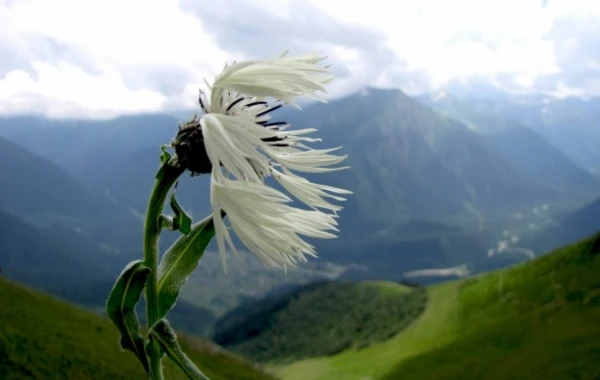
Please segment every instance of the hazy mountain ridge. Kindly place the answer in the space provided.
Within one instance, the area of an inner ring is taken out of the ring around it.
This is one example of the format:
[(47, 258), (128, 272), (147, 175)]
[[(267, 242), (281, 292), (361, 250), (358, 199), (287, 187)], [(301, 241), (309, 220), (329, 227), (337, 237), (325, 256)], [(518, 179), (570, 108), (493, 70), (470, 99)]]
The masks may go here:
[(562, 214), (556, 223), (538, 234), (521, 243), (537, 252), (542, 252), (583, 238), (589, 235), (600, 231), (600, 197), (593, 201), (575, 210)]
[(28, 117), (0, 118), (0, 134), (56, 164), (73, 176), (86, 183), (93, 183), (99, 177), (105, 176), (116, 166), (120, 166), (127, 157), (140, 149), (152, 146), (158, 147), (162, 144), (168, 144), (177, 132), (178, 119), (170, 115), (160, 114), (140, 114), (124, 116), (106, 120), (66, 119), (60, 120), (52, 120), (39, 117)]
[[(473, 101), (467, 101), (445, 91), (422, 96), (417, 99), (442, 113), (462, 121), (474, 131), (483, 134), (487, 140), (499, 149), (512, 166), (520, 169), (528, 176), (563, 198), (567, 195), (575, 199), (588, 201), (600, 192), (600, 185), (597, 179), (587, 170), (568, 157), (568, 151), (563, 151), (560, 144), (552, 143), (544, 136), (545, 132), (524, 123), (514, 115), (509, 112), (504, 112), (502, 108), (494, 107), (495, 102)], [(528, 101), (533, 104), (543, 104), (544, 100), (533, 100)]]
[(130, 211), (116, 206), (106, 195), (92, 189), (81, 181), (74, 178), (61, 168), (37, 154), (0, 136), (0, 170), (6, 179), (0, 188), (0, 208), (38, 225), (50, 228), (66, 228), (85, 236), (97, 244), (113, 243), (111, 249), (119, 250), (128, 249), (137, 231), (133, 230), (137, 223)]
[(384, 220), (389, 223), (400, 218), (417, 218), (434, 219), (449, 215), (469, 214), (473, 208), (485, 214), (528, 206), (546, 199), (557, 199), (555, 190), (531, 178), (520, 167), (512, 165), (502, 151), (484, 137), (471, 131), (463, 124), (453, 119), (441, 116), (432, 109), (408, 97), (399, 91), (368, 89), (338, 101), (325, 105), (315, 105), (301, 113), (292, 114), (290, 119), (298, 125), (319, 128), (324, 141), (332, 146), (343, 146), (352, 170), (333, 174), (328, 179), (337, 185), (349, 188), (355, 192), (345, 211), (355, 217), (372, 221)]
[(559, 98), (544, 96), (527, 96), (511, 95), (494, 92), (489, 92), (478, 96), (466, 93), (458, 95), (462, 101), (472, 107), (515, 120), (531, 128), (561, 150), (576, 164), (588, 170), (597, 171), (600, 166), (600, 151), (597, 147), (600, 143), (600, 98), (583, 99), (578, 97)]
[[(115, 166), (115, 170), (125, 169), (123, 191), (108, 195), (92, 190), (50, 161), (0, 136), (0, 165), (6, 178), (11, 178), (0, 189), (0, 268), (4, 276), (41, 289), (91, 308), (101, 310), (115, 278), (127, 262), (141, 257), (142, 226), (143, 220), (133, 215), (129, 201), (134, 200), (142, 217), (156, 170), (160, 163), (158, 146), (148, 150), (149, 156), (129, 163), (139, 163), (149, 171), (140, 173), (127, 171), (128, 165)], [(242, 278), (232, 275), (224, 278), (220, 259), (213, 260), (213, 255), (207, 255), (198, 273), (190, 280), (183, 298), (172, 317), (181, 321), (185, 310), (197, 320), (192, 332), (199, 333), (216, 317), (210, 312), (221, 313), (248, 297), (259, 298), (283, 285), (290, 286), (330, 276), (337, 277), (343, 273), (344, 267), (329, 267), (327, 263), (285, 276), (268, 275), (261, 263), (235, 260), (230, 265)], [(192, 210), (197, 210), (195, 200), (207, 200), (195, 185), (199, 183), (191, 183), (177, 192), (190, 202), (180, 202), (186, 206), (190, 204)], [(161, 238), (161, 248), (167, 248), (179, 235), (174, 232), (166, 232)], [(180, 327), (189, 331), (194, 322), (189, 320)], [(109, 185), (116, 180), (109, 175)], [(188, 176), (181, 181), (193, 181)], [(66, 141), (65, 145), (71, 145), (73, 141)], [(197, 297), (199, 289), (203, 297)], [(208, 313), (204, 307), (211, 307)]]
[[(343, 146), (351, 169), (325, 176), (309, 176), (318, 182), (353, 190), (340, 217), (341, 230), (339, 239), (316, 243), (322, 261), (335, 263), (346, 269), (340, 276), (352, 278), (383, 278), (399, 280), (406, 271), (448, 268), (467, 263), (476, 271), (495, 267), (485, 254), (495, 242), (492, 229), (498, 221), (505, 222), (511, 213), (540, 206), (546, 201), (572, 201), (570, 181), (592, 192), (597, 185), (566, 160), (553, 161), (551, 165), (563, 166), (559, 174), (520, 164), (528, 157), (520, 157), (509, 149), (511, 139), (531, 139), (552, 157), (561, 156), (529, 134), (503, 137), (504, 141), (476, 133), (457, 120), (447, 117), (395, 90), (367, 89), (327, 105), (315, 104), (300, 112), (292, 109), (277, 113), (275, 118), (287, 120), (299, 128), (317, 128), (324, 142), (315, 147)], [(159, 162), (159, 146), (170, 141), (177, 131), (177, 119), (168, 115), (139, 115), (99, 121), (50, 121), (33, 118), (1, 119), (0, 132), (23, 145), (25, 149), (3, 139), (9, 148), (0, 151), (5, 163), (10, 163), (13, 157), (21, 157), (10, 173), (22, 182), (23, 173), (32, 173), (29, 168), (45, 168), (31, 176), (29, 181), (4, 188), (33, 199), (67, 205), (78, 200), (84, 205), (78, 209), (83, 217), (93, 215), (90, 220), (127, 236), (116, 237), (97, 226), (93, 233), (82, 227), (83, 232), (92, 234), (91, 241), (121, 252), (111, 261), (117, 266), (139, 256), (143, 213)], [(191, 178), (184, 174), (177, 192), (178, 200), (198, 219), (209, 213), (207, 176)], [(214, 300), (220, 310), (237, 302), (232, 294), (228, 301)], [(176, 238), (177, 234), (168, 232), (160, 244), (164, 249)], [(40, 184), (58, 198), (37, 197)], [(202, 292), (205, 285), (191, 281), (190, 286)], [(70, 190), (56, 190), (63, 183), (73, 184)], [(46, 157), (64, 165), (63, 169), (39, 156)], [(100, 205), (96, 213), (87, 203)], [(73, 229), (80, 225), (76, 223), (65, 224)], [(217, 266), (211, 264), (207, 271), (216, 270)], [(36, 152), (32, 160), (27, 149)], [(48, 206), (41, 204), (35, 211)], [(270, 284), (264, 291), (273, 290)]]
[[(348, 163), (353, 169), (326, 176), (323, 180), (317, 175), (314, 179), (354, 190), (355, 194), (346, 203), (346, 219), (358, 217), (365, 222), (388, 224), (413, 218), (434, 220), (441, 217), (459, 214), (468, 215), (475, 209), (482, 213), (526, 206), (548, 199), (558, 200), (565, 190), (556, 190), (555, 178), (530, 178), (531, 171), (523, 170), (503, 145), (472, 132), (465, 124), (444, 116), (398, 91), (369, 88), (327, 105), (315, 104), (309, 106), (302, 112), (287, 110), (278, 114), (299, 127), (317, 127), (324, 142), (321, 146), (344, 146), (342, 152), (349, 154)], [(6, 119), (0, 122), (0, 132), (45, 157), (54, 160), (98, 191), (107, 191), (119, 204), (143, 212), (152, 177), (158, 167), (158, 146), (169, 142), (176, 133), (178, 120), (172, 115), (156, 115), (131, 116), (101, 121), (46, 121), (34, 118)], [(587, 188), (599, 188), (581, 173), (569, 173), (578, 169), (565, 164), (563, 182), (575, 178)], [(182, 189), (182, 198), (198, 203), (201, 197), (198, 190), (187, 197)], [(204, 186), (194, 185), (196, 189), (205, 188), (206, 178), (193, 179)], [(207, 203), (200, 201), (203, 205), (200, 210), (207, 210)], [(486, 117), (491, 122), (502, 119)]]
[(78, 239), (75, 233), (63, 233), (64, 238), (58, 235), (57, 231), (45, 230), (0, 209), (0, 266), (3, 276), (10, 278), (50, 291), (59, 292), (68, 287), (76, 285), (84, 281), (94, 281), (108, 277), (110, 272), (104, 267), (106, 254), (93, 246), (88, 240)]

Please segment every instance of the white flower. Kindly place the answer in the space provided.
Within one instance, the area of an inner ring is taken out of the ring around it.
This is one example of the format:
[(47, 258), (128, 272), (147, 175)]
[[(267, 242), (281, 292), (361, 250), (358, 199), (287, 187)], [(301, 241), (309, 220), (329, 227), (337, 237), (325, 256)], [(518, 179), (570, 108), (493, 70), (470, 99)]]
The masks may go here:
[[(317, 256), (314, 247), (302, 240), (299, 234), (316, 238), (332, 238), (336, 236), (329, 231), (337, 231), (336, 226), (335, 216), (318, 211), (310, 211), (292, 207), (286, 203), (292, 200), (276, 189), (258, 183), (235, 180), (224, 178), (216, 178), (218, 171), (212, 173), (211, 202), (213, 210), (221, 208), (227, 211), (227, 217), (234, 231), (247, 248), (268, 264), (272, 266), (280, 266), (293, 265), (298, 261), (305, 261), (305, 255)], [(219, 212), (213, 212), (218, 247), (225, 266), (225, 242), (236, 253), (236, 249)]]
[[(211, 204), (219, 250), (225, 264), (226, 246), (237, 252), (224, 221), (220, 214), (222, 208), (226, 213), (230, 226), (247, 248), (271, 266), (284, 267), (305, 260), (305, 255), (316, 255), (315, 249), (299, 236), (317, 238), (334, 238), (337, 230), (336, 216), (320, 211), (324, 209), (334, 212), (343, 209), (325, 199), (343, 201), (342, 195), (352, 193), (345, 190), (313, 183), (292, 172), (321, 173), (345, 168), (335, 166), (347, 157), (330, 154), (338, 149), (313, 149), (305, 144), (322, 141), (306, 136), (316, 129), (289, 130), (290, 125), (284, 122), (270, 122), (270, 113), (286, 103), (293, 104), (296, 97), (306, 95), (323, 101), (315, 92), (325, 92), (325, 85), (333, 79), (327, 68), (317, 65), (323, 59), (315, 53), (288, 57), (284, 53), (281, 57), (261, 61), (241, 62), (226, 67), (210, 87), (210, 102), (202, 91), (199, 101), (204, 114), (199, 121), (207, 156), (212, 165), (211, 182)], [(291, 195), (312, 209), (307, 210), (291, 206), (292, 199), (264, 182), (271, 175)], [(268, 104), (267, 98), (280, 99), (274, 104)]]

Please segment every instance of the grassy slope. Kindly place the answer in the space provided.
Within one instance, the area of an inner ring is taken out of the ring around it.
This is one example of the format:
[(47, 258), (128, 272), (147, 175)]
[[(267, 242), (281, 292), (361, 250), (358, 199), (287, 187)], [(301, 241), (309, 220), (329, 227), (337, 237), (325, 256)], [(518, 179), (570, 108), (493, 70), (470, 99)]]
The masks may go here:
[[(113, 379), (142, 379), (146, 378), (141, 367), (131, 353), (120, 351), (118, 344), (118, 334), (110, 322), (90, 312), (55, 299), (44, 294), (27, 289), (8, 281), (0, 279), (0, 364), (0, 378), (4, 380), (21, 379)], [(213, 380), (237, 379), (254, 380), (266, 380), (274, 378), (264, 373), (249, 363), (223, 350), (209, 342), (191, 339), (182, 339), (182, 346), (192, 360)], [(184, 379), (183, 374), (168, 362), (165, 373), (167, 379)]]
[(599, 379), (600, 375), (600, 278), (600, 238), (596, 236), (576, 244), (565, 247), (532, 262), (464, 281), (449, 282), (431, 288), (428, 309), (416, 322), (395, 338), (359, 351), (348, 351), (329, 358), (320, 358), (298, 362), (276, 369), (279, 375), (288, 380), (332, 379), (345, 380), (366, 378), (390, 380), (397, 379)]
[[(344, 351), (350, 347), (359, 348), (389, 339), (408, 326), (424, 311), (427, 301), (426, 288), (411, 289), (399, 284), (379, 283), (327, 282), (308, 286), (283, 297), (252, 304), (253, 308), (242, 309), (217, 323), (214, 341), (246, 357), (252, 358), (260, 362), (270, 362), (289, 363), (296, 360), (333, 354)], [(316, 345), (315, 337), (320, 337)]]

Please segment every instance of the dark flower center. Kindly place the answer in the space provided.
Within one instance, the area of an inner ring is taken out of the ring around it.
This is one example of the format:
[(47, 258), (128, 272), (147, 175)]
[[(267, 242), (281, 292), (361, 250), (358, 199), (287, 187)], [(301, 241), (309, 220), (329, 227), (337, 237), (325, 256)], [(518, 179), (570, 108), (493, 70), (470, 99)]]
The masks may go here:
[[(204, 140), (198, 117), (195, 115), (193, 119), (180, 126), (177, 135), (171, 144), (174, 148), (177, 155), (182, 165), (189, 170), (192, 176), (211, 173), (212, 165), (208, 157), (204, 144)], [(243, 105), (247, 108), (259, 105), (264, 105), (266, 109), (256, 114), (257, 118), (264, 116), (282, 107), (282, 104), (269, 107), (268, 103), (264, 101), (256, 101)], [(284, 142), (287, 137), (271, 137), (261, 139), (271, 146), (280, 147), (285, 147), (289, 145)], [(289, 124), (283, 121), (274, 122), (260, 121), (257, 124), (278, 130), (279, 128)], [(248, 99), (239, 95), (226, 109), (225, 114), (229, 115), (231, 110), (238, 104)], [(206, 109), (201, 96), (199, 96), (199, 103), (202, 110), (206, 113), (208, 113)], [(222, 106), (223, 97), (221, 97), (220, 101)]]
[(172, 144), (179, 159), (181, 164), (190, 171), (192, 176), (211, 173), (212, 165), (209, 159), (205, 148), (203, 134), (199, 124), (199, 120), (195, 117), (192, 121), (188, 122), (184, 125), (180, 126), (179, 131)]

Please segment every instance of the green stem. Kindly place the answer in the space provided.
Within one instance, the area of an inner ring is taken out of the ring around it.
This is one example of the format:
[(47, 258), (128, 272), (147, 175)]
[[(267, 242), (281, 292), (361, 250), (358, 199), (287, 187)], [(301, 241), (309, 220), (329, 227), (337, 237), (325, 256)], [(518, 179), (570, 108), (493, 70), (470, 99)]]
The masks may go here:
[[(145, 292), (146, 298), (146, 312), (148, 324), (148, 328), (152, 327), (158, 320), (159, 305), (158, 301), (157, 284), (158, 280), (157, 276), (158, 258), (158, 242), (161, 229), (159, 219), (164, 207), (168, 193), (177, 180), (185, 170), (178, 162), (175, 155), (169, 161), (162, 166), (155, 182), (147, 208), (144, 229), (144, 240), (143, 249), (145, 265), (151, 270), (146, 286)], [(150, 347), (149, 353), (151, 376), (154, 380), (163, 380), (161, 365), (160, 349), (157, 343), (153, 343)]]

